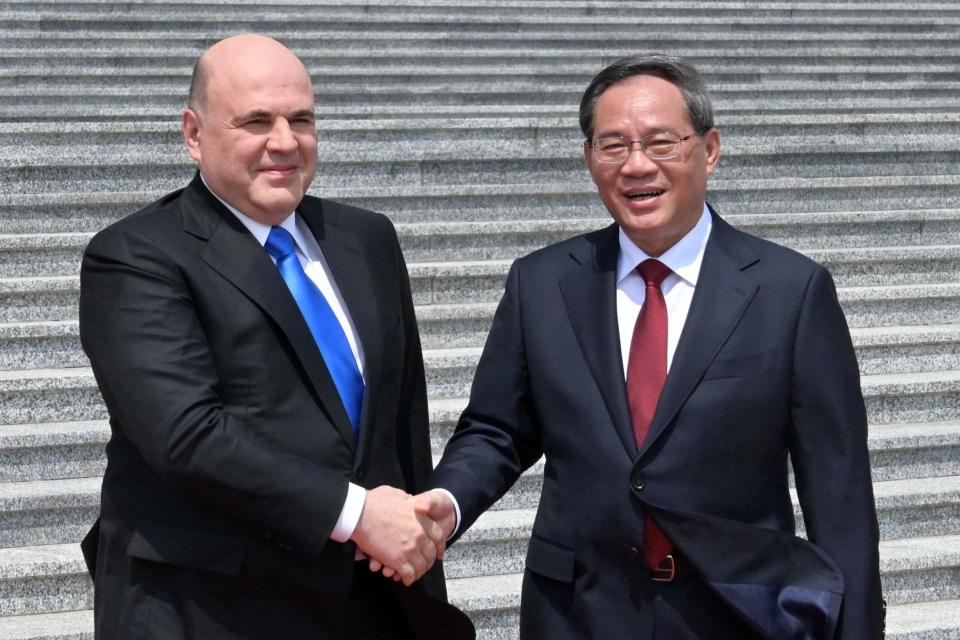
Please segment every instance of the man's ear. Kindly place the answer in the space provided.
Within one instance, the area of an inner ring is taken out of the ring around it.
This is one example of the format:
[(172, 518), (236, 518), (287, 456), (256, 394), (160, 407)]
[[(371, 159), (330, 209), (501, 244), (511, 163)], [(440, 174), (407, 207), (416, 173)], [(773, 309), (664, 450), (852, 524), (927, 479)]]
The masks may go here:
[(199, 163), (201, 158), (200, 139), (201, 122), (198, 114), (191, 108), (187, 108), (183, 113), (181, 123), (182, 132), (186, 146), (191, 157), (194, 161)]
[(706, 168), (708, 177), (713, 175), (719, 160), (720, 154), (720, 134), (714, 127), (704, 134), (704, 139), (706, 154)]
[(588, 140), (585, 140), (583, 144), (583, 151), (585, 163), (592, 180), (594, 183), (593, 176), (593, 165), (594, 157), (593, 159), (592, 149)]

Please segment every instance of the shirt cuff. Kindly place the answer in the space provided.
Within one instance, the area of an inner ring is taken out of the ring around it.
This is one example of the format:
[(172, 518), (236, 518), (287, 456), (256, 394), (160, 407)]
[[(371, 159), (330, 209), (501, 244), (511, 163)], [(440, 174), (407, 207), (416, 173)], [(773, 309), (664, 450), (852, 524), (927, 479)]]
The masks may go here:
[(367, 492), (364, 488), (349, 482), (347, 495), (339, 517), (334, 529), (329, 538), (336, 542), (345, 543), (350, 539), (358, 523), (364, 507)]
[(452, 502), (454, 507), (456, 519), (455, 520), (455, 525), (451, 533), (447, 538), (447, 541), (454, 536), (459, 529), (461, 518), (460, 508), (457, 500), (451, 492), (442, 488), (435, 488), (430, 490), (439, 492), (447, 496)]

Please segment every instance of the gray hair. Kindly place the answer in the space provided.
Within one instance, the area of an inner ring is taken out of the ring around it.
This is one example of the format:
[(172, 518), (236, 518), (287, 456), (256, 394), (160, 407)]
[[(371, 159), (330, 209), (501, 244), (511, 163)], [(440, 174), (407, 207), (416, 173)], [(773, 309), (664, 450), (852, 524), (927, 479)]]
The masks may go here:
[(622, 58), (612, 63), (597, 74), (592, 80), (584, 93), (580, 103), (579, 116), (580, 127), (587, 140), (592, 140), (594, 129), (594, 114), (597, 102), (602, 94), (613, 85), (632, 76), (647, 75), (657, 77), (667, 81), (677, 87), (683, 97), (691, 121), (697, 133), (702, 133), (714, 127), (712, 104), (708, 91), (701, 75), (692, 65), (677, 57), (660, 54), (641, 54)]

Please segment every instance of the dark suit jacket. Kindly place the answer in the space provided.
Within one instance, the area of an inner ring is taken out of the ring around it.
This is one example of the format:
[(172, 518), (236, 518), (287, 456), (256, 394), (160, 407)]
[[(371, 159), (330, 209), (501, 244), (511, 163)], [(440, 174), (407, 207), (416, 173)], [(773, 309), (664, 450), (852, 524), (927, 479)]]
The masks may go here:
[[(108, 445), (100, 521), (84, 545), (94, 565), (97, 638), (147, 638), (147, 628), (162, 638), (320, 638), (340, 621), (353, 576), (355, 546), (329, 541), (346, 496), (348, 480), (371, 488), (386, 483), (413, 492), (423, 489), (431, 464), (423, 364), (406, 269), (392, 224), (382, 215), (306, 196), (297, 211), (315, 235), (349, 309), (365, 353), (365, 394), (358, 445), (322, 356), (277, 269), (255, 238), (196, 178), (186, 189), (175, 192), (97, 234), (86, 249), (81, 272), (80, 333), (110, 415), (112, 435)], [(446, 604), (442, 569), (438, 565), (415, 587), (395, 590), (415, 625), (423, 614), (450, 616), (456, 626), (466, 618)]]
[[(522, 638), (640, 638), (651, 626), (653, 592), (640, 549), (644, 514), (650, 512), (702, 576), (702, 580), (763, 637), (779, 640), (835, 637), (880, 638), (881, 612), (877, 527), (866, 442), (866, 420), (854, 350), (828, 271), (799, 254), (735, 230), (715, 215), (694, 297), (647, 440), (638, 452), (630, 420), (618, 334), (615, 295), (618, 242), (615, 225), (550, 246), (514, 263), (476, 374), (469, 404), (430, 482), (453, 491), (462, 509), (461, 532), (510, 487), (522, 471), (545, 455), (543, 489), (527, 555), (521, 609)], [(811, 543), (796, 538), (788, 481), (789, 453)]]

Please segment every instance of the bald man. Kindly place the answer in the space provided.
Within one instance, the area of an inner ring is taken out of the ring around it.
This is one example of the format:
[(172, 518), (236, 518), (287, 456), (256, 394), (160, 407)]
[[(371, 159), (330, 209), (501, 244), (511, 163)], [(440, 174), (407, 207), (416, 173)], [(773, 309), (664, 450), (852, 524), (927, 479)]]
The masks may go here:
[[(301, 61), (280, 43), (255, 34), (227, 38), (207, 50), (197, 63), (182, 127), (187, 149), (199, 170), (190, 184), (99, 233), (86, 248), (81, 271), (80, 334), (111, 418), (100, 518), (82, 545), (94, 578), (97, 639), (180, 639), (473, 638), (472, 626), (462, 613), (446, 604), (442, 570), (443, 530), (425, 515), (417, 515), (410, 494), (423, 490), (431, 465), (423, 362), (406, 269), (393, 227), (385, 216), (305, 195), (316, 171), (317, 144), (312, 83)], [(395, 576), (394, 581), (370, 570), (369, 562)]]

